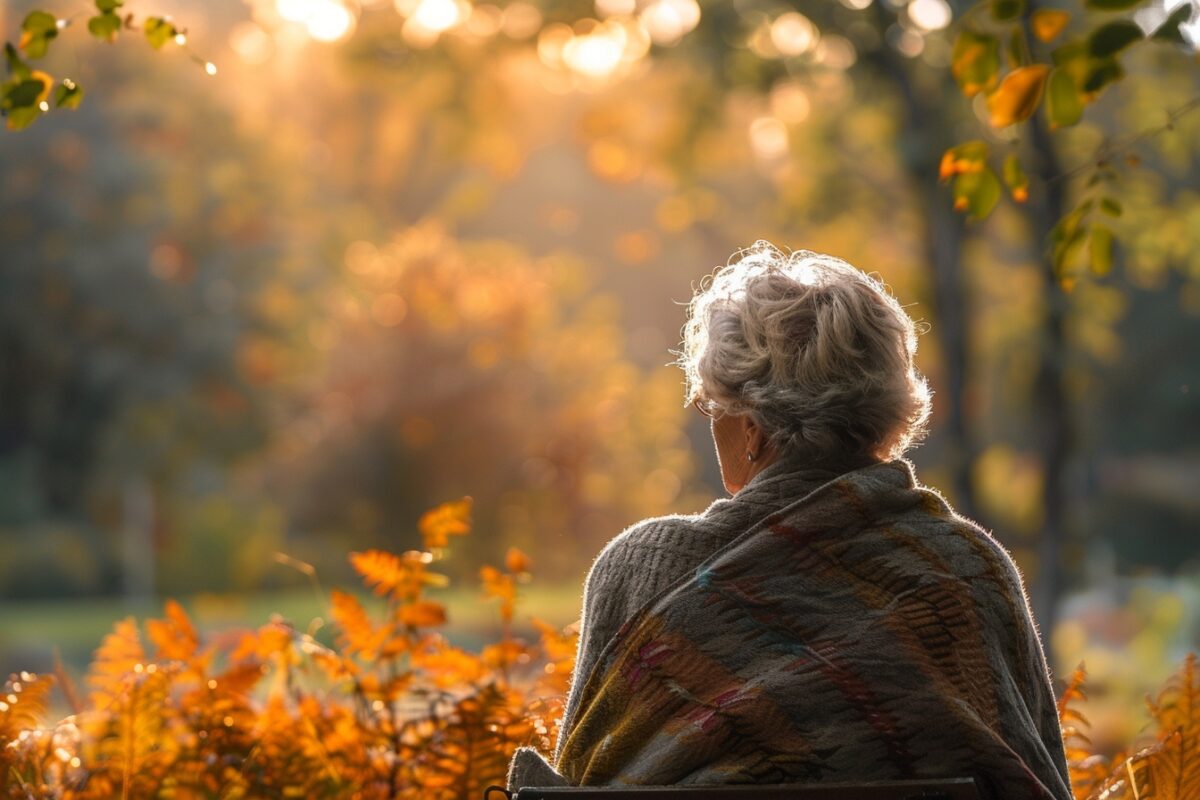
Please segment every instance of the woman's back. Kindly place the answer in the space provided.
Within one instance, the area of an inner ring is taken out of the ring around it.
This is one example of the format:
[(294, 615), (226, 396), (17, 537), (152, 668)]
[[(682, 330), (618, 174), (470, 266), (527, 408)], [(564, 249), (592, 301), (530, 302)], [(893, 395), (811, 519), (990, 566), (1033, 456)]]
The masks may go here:
[(905, 461), (870, 466), (843, 476), (780, 511), (714, 555), (691, 576), (642, 609), (605, 649), (582, 689), (579, 717), (570, 720), (557, 765), (569, 782), (579, 784), (774, 783), (928, 777), (975, 777), (986, 798), (1070, 798), (1050, 683), (1017, 572), (1005, 552), (980, 529), (955, 515), (937, 495), (917, 485)]

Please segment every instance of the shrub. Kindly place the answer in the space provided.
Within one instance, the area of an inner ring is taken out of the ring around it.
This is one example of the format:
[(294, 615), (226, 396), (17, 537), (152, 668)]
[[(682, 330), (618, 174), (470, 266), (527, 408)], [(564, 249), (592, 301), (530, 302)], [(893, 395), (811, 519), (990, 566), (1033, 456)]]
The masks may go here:
[[(168, 601), (163, 618), (147, 621), (143, 631), (132, 618), (119, 621), (99, 646), (85, 682), (91, 693), (83, 699), (62, 670), (54, 677), (23, 673), (10, 677), (0, 702), (0, 791), (7, 797), (100, 798), (480, 798), (486, 785), (503, 782), (509, 756), (519, 744), (534, 744), (547, 749), (555, 736), (575, 652), (574, 636), (535, 620), (540, 639), (532, 645), (510, 635), (518, 584), (528, 578), (529, 558), (510, 549), (503, 569), (487, 566), (480, 570), (484, 593), (499, 602), (503, 636), (477, 653), (454, 646), (437, 630), (446, 622), (445, 608), (427, 596), (427, 589), (447, 583), (432, 567), (452, 537), (469, 531), (469, 498), (435, 508), (420, 520), (426, 549), (397, 555), (376, 550), (350, 555), (351, 564), (387, 608), (382, 619), (374, 618), (354, 594), (332, 591), (329, 612), (335, 631), (332, 648), (319, 641), (321, 620), (303, 632), (277, 617), (256, 630), (201, 638), (180, 604)], [(59, 722), (41, 725), (55, 684), (74, 713)]]
[[(502, 569), (485, 565), (480, 575), (485, 595), (499, 602), (502, 636), (476, 653), (452, 645), (438, 630), (446, 621), (445, 609), (426, 594), (447, 581), (430, 567), (443, 555), (451, 537), (469, 532), (470, 500), (464, 499), (433, 508), (419, 523), (426, 550), (394, 554), (378, 551), (351, 554), (350, 562), (387, 609), (380, 620), (352, 594), (334, 590), (329, 606), (334, 648), (320, 642), (321, 619), (303, 633), (279, 617), (252, 631), (217, 634), (203, 642), (180, 604), (168, 600), (163, 618), (146, 621), (144, 630), (131, 618), (118, 621), (97, 650), (86, 681), (91, 693), (83, 699), (63, 670), (50, 677), (25, 673), (9, 677), (0, 700), (0, 794), (15, 798), (408, 798), (479, 800), (487, 785), (502, 783), (514, 748), (529, 743), (548, 751), (556, 735), (575, 654), (575, 636), (535, 620), (539, 641), (527, 644), (510, 633), (519, 584), (528, 579), (530, 560), (512, 548)], [(1086, 736), (1084, 670), (1076, 669), (1062, 693), (1059, 709), (1076, 800), (1195, 800), (1200, 797), (1200, 674), (1193, 655), (1149, 704), (1153, 726), (1139, 750), (1109, 758), (1095, 752)], [(54, 687), (75, 713), (55, 723), (43, 724)]]

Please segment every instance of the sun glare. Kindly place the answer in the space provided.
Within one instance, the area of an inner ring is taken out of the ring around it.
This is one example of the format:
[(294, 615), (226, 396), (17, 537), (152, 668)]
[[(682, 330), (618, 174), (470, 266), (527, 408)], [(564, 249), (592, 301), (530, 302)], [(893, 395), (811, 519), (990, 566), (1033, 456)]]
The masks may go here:
[(340, 0), (276, 0), (276, 10), (280, 18), (303, 25), (310, 37), (315, 40), (325, 42), (339, 41), (352, 33), (356, 25), (357, 19), (355, 10)]
[(352, 31), (356, 22), (355, 16), (348, 8), (340, 3), (330, 1), (318, 3), (305, 23), (310, 35), (317, 40), (330, 42), (342, 39)]
[(464, 16), (458, 4), (453, 0), (422, 0), (416, 8), (412, 16), (414, 23), (431, 32), (442, 32), (448, 30), (458, 24)]
[(587, 35), (575, 36), (564, 45), (563, 52), (563, 60), (570, 68), (582, 74), (597, 77), (610, 75), (621, 63), (625, 40), (624, 30), (618, 25), (603, 25)]

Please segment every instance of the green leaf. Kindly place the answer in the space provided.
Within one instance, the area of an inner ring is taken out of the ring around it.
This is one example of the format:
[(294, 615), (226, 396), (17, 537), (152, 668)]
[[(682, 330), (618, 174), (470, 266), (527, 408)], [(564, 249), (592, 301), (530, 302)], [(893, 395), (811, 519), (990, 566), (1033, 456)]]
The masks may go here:
[(38, 105), (47, 87), (41, 79), (34, 77), (7, 84), (1, 103), (5, 110), (19, 109)]
[(1113, 264), (1113, 249), (1114, 239), (1112, 231), (1103, 225), (1092, 225), (1089, 240), (1089, 250), (1090, 266), (1093, 273), (1099, 275), (1106, 275), (1111, 271)]
[(1088, 51), (1090, 56), (1094, 58), (1109, 58), (1145, 37), (1142, 29), (1135, 23), (1129, 20), (1120, 20), (1105, 24), (1092, 32), (1088, 38)]
[(1105, 197), (1100, 200), (1100, 209), (1105, 213), (1113, 217), (1119, 217), (1123, 214), (1123, 209), (1120, 203), (1113, 198)]
[(1010, 63), (1014, 69), (1027, 65), (1032, 61), (1022, 28), (1019, 26), (1014, 26), (1008, 41), (1008, 54)]
[(37, 35), (42, 35), (48, 33), (56, 33), (58, 29), (57, 18), (53, 15), (43, 11), (33, 11), (28, 14), (23, 22), (22, 27), (23, 31)]
[(1171, 42), (1178, 44), (1184, 44), (1188, 42), (1180, 31), (1180, 26), (1189, 21), (1194, 9), (1191, 5), (1184, 4), (1170, 15), (1166, 21), (1155, 31), (1151, 38), (1155, 40)]
[(996, 85), (1000, 68), (999, 41), (994, 35), (978, 33), (969, 29), (963, 29), (956, 39), (951, 58), (951, 72), (966, 96), (971, 97)]
[(1052, 50), (1051, 54), (1051, 58), (1055, 66), (1061, 66), (1087, 57), (1087, 49), (1084, 43), (1077, 41), (1070, 41)]
[(1084, 218), (1088, 209), (1083, 207), (1076, 207), (1066, 214), (1055, 226), (1053, 230), (1053, 239), (1056, 244), (1061, 244), (1069, 238), (1076, 235), (1080, 225)]
[(16, 49), (9, 43), (5, 43), (5, 52), (8, 72), (16, 78), (29, 78), (32, 73), (32, 69), (20, 57)]
[(953, 189), (955, 209), (967, 212), (971, 219), (982, 220), (990, 214), (998, 202), (1002, 192), (999, 180), (991, 168), (986, 167), (981, 171), (960, 174), (955, 180)]
[(1028, 178), (1016, 154), (1009, 154), (1003, 164), (1003, 177), (1005, 185), (1007, 186), (1014, 201), (1022, 203), (1028, 199), (1028, 189), (1029, 183)]
[(43, 11), (33, 11), (28, 14), (22, 24), (22, 35), (20, 41), (20, 46), (30, 58), (41, 58), (46, 54), (49, 42), (57, 36), (59, 31), (57, 18), (53, 15)]
[(1017, 19), (1021, 16), (1025, 8), (1025, 0), (992, 0), (991, 5), (991, 12), (992, 16), (996, 21), (1005, 22)]
[(95, 0), (95, 6), (102, 14), (113, 13), (118, 8), (124, 4), (124, 0)]
[(57, 87), (54, 94), (55, 107), (59, 108), (76, 109), (80, 104), (83, 98), (83, 90), (78, 84), (69, 79), (64, 79)]
[(1068, 274), (1069, 268), (1074, 261), (1079, 251), (1087, 239), (1088, 226), (1084, 225), (1072, 228), (1068, 235), (1065, 230), (1062, 236), (1058, 238), (1053, 250), (1053, 260), (1057, 276), (1061, 278)]
[(1098, 93), (1108, 85), (1123, 78), (1126, 73), (1120, 63), (1113, 58), (1094, 61), (1090, 64), (1088, 72), (1083, 82), (1082, 89), (1086, 94), (1093, 95)]
[(986, 168), (986, 162), (989, 152), (989, 145), (983, 140), (970, 140), (944, 151), (941, 161), (939, 171), (939, 179), (943, 182), (956, 175), (966, 173), (979, 172)]
[(19, 108), (6, 112), (7, 126), (10, 130), (20, 130), (26, 127), (38, 118), (43, 113), (38, 105), (34, 105)]
[(1085, 104), (1077, 86), (1069, 73), (1060, 66), (1052, 71), (1048, 80), (1045, 104), (1047, 118), (1052, 129), (1072, 126), (1079, 122), (1082, 117)]
[(1119, 11), (1131, 9), (1145, 2), (1145, 0), (1084, 0), (1085, 7), (1095, 10), (1102, 11)]
[(121, 18), (115, 14), (108, 11), (89, 19), (87, 28), (94, 37), (107, 41), (114, 41), (121, 27)]
[(159, 17), (149, 17), (145, 20), (143, 28), (147, 41), (156, 49), (160, 49), (168, 42), (174, 39), (178, 32), (177, 28), (165, 18)]

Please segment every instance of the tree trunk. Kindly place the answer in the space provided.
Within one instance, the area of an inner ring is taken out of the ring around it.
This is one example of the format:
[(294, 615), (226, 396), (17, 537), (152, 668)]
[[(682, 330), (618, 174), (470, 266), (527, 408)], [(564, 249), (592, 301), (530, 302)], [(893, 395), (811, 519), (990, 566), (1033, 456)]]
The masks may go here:
[[(961, 103), (956, 85), (945, 78), (933, 93), (916, 87), (909, 72), (910, 65), (886, 45), (873, 53), (877, 73), (895, 85), (904, 104), (900, 149), (909, 178), (922, 207), (923, 244), (930, 271), (935, 321), (931, 333), (937, 338), (943, 358), (943, 379), (938, 388), (935, 413), (946, 431), (947, 442), (945, 460), (953, 482), (949, 488), (959, 513), (977, 520), (979, 512), (970, 472), (977, 452), (965, 406), (971, 339), (968, 323), (971, 305), (962, 270), (961, 255), (965, 233), (963, 216), (953, 210), (948, 194), (938, 184), (938, 166), (941, 154), (955, 143), (949, 139), (950, 125), (943, 122), (953, 118), (961, 109), (943, 107), (947, 101)], [(883, 12), (875, 5), (881, 31), (886, 28)]]
[(1042, 631), (1051, 632), (1055, 626), (1058, 600), (1062, 591), (1062, 548), (1065, 541), (1069, 499), (1065, 484), (1067, 461), (1072, 445), (1069, 400), (1064, 383), (1065, 365), (1068, 347), (1065, 332), (1068, 310), (1068, 299), (1060, 287), (1049, 243), (1052, 230), (1065, 213), (1066, 200), (1064, 183), (1052, 179), (1060, 173), (1060, 165), (1046, 124), (1039, 114), (1029, 121), (1032, 171), (1041, 179), (1027, 211), (1030, 227), (1035, 236), (1041, 269), (1044, 310), (1038, 368), (1034, 389), (1033, 413), (1038, 426), (1038, 441), (1044, 474), (1042, 492), (1044, 523), (1038, 550), (1038, 567), (1032, 589), (1034, 612)]

